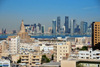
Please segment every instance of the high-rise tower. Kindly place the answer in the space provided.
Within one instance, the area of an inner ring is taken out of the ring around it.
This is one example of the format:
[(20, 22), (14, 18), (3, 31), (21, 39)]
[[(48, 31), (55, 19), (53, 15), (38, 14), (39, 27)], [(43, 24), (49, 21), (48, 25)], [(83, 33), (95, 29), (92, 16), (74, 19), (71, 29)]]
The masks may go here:
[(45, 30), (45, 26), (42, 26), (42, 32), (44, 35)]
[(58, 16), (57, 19), (57, 32), (60, 33), (61, 26), (60, 23), (61, 23), (60, 16)]
[(69, 29), (69, 17), (67, 16), (65, 16), (65, 33), (68, 33)]
[(74, 20), (72, 18), (70, 22), (71, 24), (71, 35), (75, 34), (74, 33)]
[(81, 35), (85, 35), (87, 31), (88, 25), (88, 23), (83, 21), (81, 21), (81, 26), (80, 24), (81, 30)]
[(94, 48), (96, 44), (100, 43), (100, 22), (93, 22), (92, 25), (92, 48)]
[(56, 20), (53, 20), (52, 23), (52, 33), (55, 34), (56, 34)]

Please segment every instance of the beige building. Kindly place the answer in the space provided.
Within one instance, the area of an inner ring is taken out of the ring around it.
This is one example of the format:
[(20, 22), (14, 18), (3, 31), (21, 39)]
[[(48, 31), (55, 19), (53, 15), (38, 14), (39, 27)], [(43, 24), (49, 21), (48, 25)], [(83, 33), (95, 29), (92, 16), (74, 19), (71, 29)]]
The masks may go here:
[(92, 45), (94, 48), (95, 44), (96, 44), (100, 42), (100, 22), (93, 22), (92, 25)]
[(23, 39), (27, 38), (27, 39), (31, 37), (27, 35), (29, 34), (26, 32), (25, 33), (25, 29), (24, 24), (22, 19), (22, 23), (20, 28), (20, 32), (17, 34), (19, 35), (21, 39)]
[(61, 63), (61, 67), (67, 67), (65, 66), (70, 67), (100, 67), (100, 61), (96, 60), (92, 60), (86, 59), (82, 60), (76, 59), (78, 60), (72, 59), (68, 59), (70, 60), (62, 60)]
[(2, 52), (2, 45), (0, 43), (0, 55)]
[(0, 42), (0, 57), (3, 56), (8, 56), (9, 55), (8, 48), (9, 45), (8, 44), (6, 41), (7, 40), (3, 40), (1, 41)]
[(71, 50), (70, 51), (71, 46), (70, 48), (70, 42), (65, 42), (67, 43), (60, 43), (56, 45), (54, 45), (54, 61), (59, 62), (64, 59), (67, 59), (70, 54)]
[(24, 26), (23, 19), (22, 21), (19, 33), (18, 34), (19, 38), (20, 37), (22, 43), (25, 42), (23, 43), (28, 43), (32, 42), (33, 44), (34, 40), (35, 39), (30, 38), (30, 37), (26, 31), (25, 32), (25, 27)]
[(61, 67), (67, 67), (65, 66), (70, 67), (76, 67), (76, 61), (73, 60), (73, 61), (66, 60), (62, 60), (61, 63)]
[(20, 54), (13, 54), (12, 56), (11, 54), (12, 61), (13, 63), (17, 63), (17, 62), (20, 58)]
[(21, 55), (21, 63), (26, 63), (29, 67), (40, 66), (41, 64), (41, 57), (42, 57), (40, 53), (39, 52), (35, 52), (33, 53), (25, 54)]
[(38, 43), (20, 43), (20, 52), (18, 53), (23, 54), (24, 53), (29, 54), (30, 52), (35, 50), (36, 51), (40, 51), (40, 47), (39, 47)]
[(54, 62), (50, 61), (52, 62), (42, 64), (40, 67), (61, 67), (60, 62)]
[(18, 36), (8, 36), (7, 41), (9, 45), (9, 51), (8, 49), (9, 53), (10, 54), (15, 54), (19, 53), (20, 41), (20, 37)]

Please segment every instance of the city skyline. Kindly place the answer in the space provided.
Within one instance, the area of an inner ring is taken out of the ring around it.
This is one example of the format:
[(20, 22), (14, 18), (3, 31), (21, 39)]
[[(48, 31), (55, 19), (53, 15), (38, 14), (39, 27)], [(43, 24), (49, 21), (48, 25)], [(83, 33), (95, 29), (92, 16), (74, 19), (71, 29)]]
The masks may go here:
[(44, 24), (47, 32), (47, 27), (52, 27), (52, 20), (55, 19), (57, 20), (57, 17), (60, 16), (61, 18), (61, 28), (64, 25), (65, 21), (65, 16), (68, 16), (70, 21), (70, 19), (75, 19), (76, 21), (76, 23), (80, 24), (81, 21), (85, 21), (89, 23), (88, 24), (92, 23), (94, 21), (100, 21), (99, 18), (100, 20), (100, 13), (99, 15), (100, 8), (99, 10), (100, 6), (98, 2), (100, 1), (98, 0), (87, 0), (89, 1), (85, 0), (86, 1), (80, 0), (76, 1), (72, 0), (62, 0), (64, 1), (59, 0), (55, 1), (57, 0), (37, 0), (39, 1), (33, 0), (28, 1), (26, 0), (14, 0), (16, 1), (10, 0), (9, 1), (5, 0), (6, 1), (1, 0), (0, 3), (1, 3), (0, 8), (1, 8), (0, 11), (0, 30), (2, 30), (2, 28), (6, 28), (8, 32), (10, 30), (15, 30), (19, 31), (19, 29), (21, 22), (22, 18), (24, 20), (24, 24), (28, 24), (41, 23), (43, 26)]

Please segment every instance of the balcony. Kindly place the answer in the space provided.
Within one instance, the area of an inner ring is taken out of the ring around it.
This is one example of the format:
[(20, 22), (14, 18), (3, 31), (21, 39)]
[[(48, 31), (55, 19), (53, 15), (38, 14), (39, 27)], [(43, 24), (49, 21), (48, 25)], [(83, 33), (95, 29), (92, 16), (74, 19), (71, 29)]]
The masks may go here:
[(20, 58), (25, 59), (29, 59), (28, 56), (23, 56)]
[(38, 59), (32, 59), (32, 62), (40, 62), (40, 60)]
[(33, 56), (32, 59), (39, 59), (41, 57), (37, 56)]
[(23, 63), (27, 62), (28, 64), (29, 60), (26, 60), (22, 59), (21, 62)]

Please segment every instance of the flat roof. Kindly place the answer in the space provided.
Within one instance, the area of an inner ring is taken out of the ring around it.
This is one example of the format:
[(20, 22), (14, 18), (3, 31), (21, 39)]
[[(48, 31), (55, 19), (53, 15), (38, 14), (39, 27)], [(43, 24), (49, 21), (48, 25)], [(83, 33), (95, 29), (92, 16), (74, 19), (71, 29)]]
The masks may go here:
[(45, 63), (40, 66), (60, 66), (60, 62), (52, 62), (48, 63)]
[(79, 59), (75, 61), (78, 63), (93, 63), (98, 64), (96, 63), (100, 64), (100, 60), (92, 59)]

